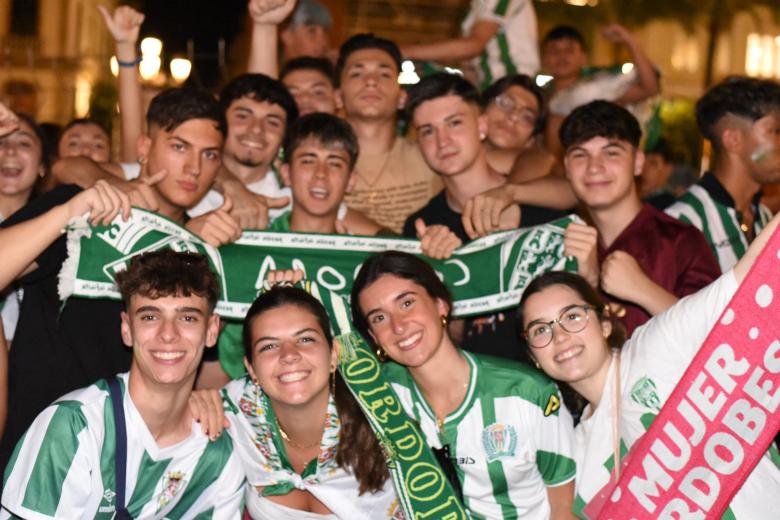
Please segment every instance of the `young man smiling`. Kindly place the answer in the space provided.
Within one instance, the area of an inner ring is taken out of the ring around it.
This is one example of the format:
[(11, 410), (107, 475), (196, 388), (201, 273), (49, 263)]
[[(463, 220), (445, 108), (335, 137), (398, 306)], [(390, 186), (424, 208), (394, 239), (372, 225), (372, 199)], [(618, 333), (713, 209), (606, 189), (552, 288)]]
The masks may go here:
[[(116, 276), (126, 306), (121, 325), (121, 337), (134, 353), (129, 373), (117, 375), (126, 431), (126, 467), (116, 469), (126, 477), (124, 506), (133, 518), (203, 518), (240, 519), (244, 477), (238, 457), (228, 436), (211, 443), (189, 413), (188, 401), (205, 347), (214, 347), (219, 330), (219, 317), (213, 312), (218, 296), (218, 285), (205, 257), (168, 249), (145, 254), (132, 260), (129, 269)], [(117, 416), (106, 379), (65, 395), (41, 413), (18, 446), (5, 475), (1, 518), (61, 518), (114, 517), (117, 509), (118, 478), (114, 461), (122, 440), (117, 438)]]
[[(9, 419), (0, 448), (0, 466), (4, 466), (14, 445), (38, 413), (60, 395), (129, 369), (131, 356), (118, 335), (121, 305), (117, 302), (76, 298), (61, 303), (57, 292), (58, 276), (67, 255), (66, 236), (54, 235), (34, 254), (32, 262), (15, 273), (25, 292), (15, 338), (16, 347), (9, 355)], [(138, 151), (143, 166), (139, 183), (156, 204), (156, 211), (169, 219), (184, 224), (187, 210), (202, 198), (211, 185), (219, 167), (223, 137), (224, 120), (216, 101), (208, 94), (188, 89), (170, 89), (158, 94), (152, 101), (147, 116), (149, 134), (140, 139)], [(230, 225), (224, 208), (187, 222), (187, 228), (216, 245), (240, 233), (237, 225)], [(40, 197), (2, 223), (2, 227), (10, 227), (38, 216), (50, 209), (66, 202), (83, 190), (66, 184)]]
[(716, 261), (707, 249), (705, 239), (699, 231), (665, 215), (640, 199), (635, 179), (642, 171), (644, 155), (638, 148), (641, 132), (638, 122), (624, 107), (605, 101), (595, 101), (577, 108), (564, 120), (560, 133), (560, 139), (565, 148), (564, 163), (570, 184), (593, 226), (577, 223), (570, 224), (565, 233), (565, 252), (578, 258), (579, 272), (595, 287), (599, 287), (615, 302), (625, 308), (623, 319), (629, 335), (638, 326), (670, 306), (680, 298), (696, 291), (714, 280), (720, 273)]
[(715, 153), (713, 170), (708, 172), (673, 205), (666, 209), (669, 214), (695, 226), (703, 232), (711, 248), (718, 258), (722, 270), (730, 269), (745, 252), (749, 243), (771, 219), (771, 212), (760, 204), (762, 185), (780, 182), (780, 85), (775, 81), (733, 76), (712, 88), (697, 102), (696, 109), (698, 126), (703, 136), (711, 142)]
[[(431, 225), (443, 225), (463, 242), (470, 240), (460, 216), (469, 200), (485, 191), (503, 186), (508, 178), (489, 166), (482, 141), (487, 130), (487, 117), (481, 114), (480, 97), (476, 87), (457, 74), (438, 73), (425, 78), (410, 89), (407, 104), (407, 114), (416, 132), (418, 146), (427, 164), (442, 180), (444, 188), (421, 209), (408, 217), (404, 225), (403, 235), (409, 237), (421, 236)], [(462, 347), (476, 352), (517, 358), (516, 342), (519, 332), (514, 312), (494, 314), (480, 318), (466, 320)], [(539, 207), (512, 205), (501, 215), (499, 228), (514, 229), (522, 222), (523, 226), (531, 226), (547, 222), (564, 215), (560, 212)]]

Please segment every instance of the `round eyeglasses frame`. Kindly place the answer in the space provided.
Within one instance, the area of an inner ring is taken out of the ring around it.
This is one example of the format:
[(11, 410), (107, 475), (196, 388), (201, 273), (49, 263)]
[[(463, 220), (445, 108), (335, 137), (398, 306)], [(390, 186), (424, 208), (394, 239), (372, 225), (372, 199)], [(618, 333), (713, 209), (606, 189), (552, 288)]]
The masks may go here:
[[(550, 321), (535, 321), (529, 327), (524, 330), (524, 337), (529, 346), (538, 349), (545, 348), (553, 341), (554, 335), (553, 324), (558, 324), (565, 332), (572, 333), (578, 333), (585, 329), (589, 321), (590, 314), (587, 311), (597, 309), (593, 306), (585, 304), (575, 304), (566, 307), (561, 312), (558, 318)], [(530, 328), (540, 325), (548, 325), (550, 331), (547, 340), (544, 344), (534, 344), (532, 339), (529, 335)], [(564, 316), (573, 309), (582, 309), (585, 313), (585, 319), (577, 322), (566, 324)]]

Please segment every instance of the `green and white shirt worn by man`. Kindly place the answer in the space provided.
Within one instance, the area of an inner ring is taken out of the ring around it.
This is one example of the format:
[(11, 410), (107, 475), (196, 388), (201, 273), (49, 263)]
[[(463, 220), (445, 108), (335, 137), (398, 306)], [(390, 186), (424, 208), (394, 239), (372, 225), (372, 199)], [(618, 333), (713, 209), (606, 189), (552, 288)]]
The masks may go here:
[(494, 22), (499, 25), (497, 32), (488, 42), (481, 54), (472, 60), (472, 65), (476, 72), (480, 89), (484, 89), (495, 81), (507, 75), (521, 73), (534, 77), (540, 66), (536, 16), (531, 0), (472, 0), (470, 11), (462, 25), (462, 34), (469, 34), (474, 24), (480, 21)]
[(463, 490), (464, 504), (473, 519), (546, 519), (551, 515), (546, 488), (566, 484), (574, 478), (575, 468), (572, 449), (573, 437), (572, 420), (561, 399), (555, 384), (545, 376), (525, 365), (487, 356), (479, 356), (462, 351), (470, 366), (471, 374), (465, 399), (458, 409), (445, 418), (440, 430), (434, 414), (406, 368), (391, 362), (384, 363), (385, 372), (407, 413), (418, 421), (428, 444), (434, 448), (450, 447), (450, 454)]
[[(680, 197), (677, 202), (666, 209), (666, 213), (701, 230), (715, 255), (723, 272), (730, 270), (748, 249), (748, 241), (733, 199), (729, 193), (712, 173), (705, 173), (701, 180)], [(754, 219), (754, 236), (758, 235), (771, 219), (772, 215), (768, 208), (760, 204), (760, 191), (751, 203)]]
[[(6, 469), (1, 518), (50, 519), (110, 519), (114, 517), (116, 501), (114, 412), (106, 380), (65, 395), (40, 414), (17, 447)], [(127, 391), (128, 375), (120, 375), (127, 432), (126, 506), (132, 518), (159, 519), (241, 519), (244, 477), (238, 456), (229, 437), (225, 435), (212, 442), (201, 432), (200, 425), (193, 422), (191, 435), (176, 445), (159, 448)]]

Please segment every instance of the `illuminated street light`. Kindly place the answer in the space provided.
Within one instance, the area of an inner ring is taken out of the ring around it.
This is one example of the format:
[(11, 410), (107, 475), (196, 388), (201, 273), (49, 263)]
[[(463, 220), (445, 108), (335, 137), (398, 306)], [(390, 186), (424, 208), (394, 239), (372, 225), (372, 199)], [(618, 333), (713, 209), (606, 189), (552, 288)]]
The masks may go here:
[(192, 64), (190, 60), (183, 58), (173, 58), (170, 63), (170, 73), (175, 82), (179, 84), (184, 82), (189, 77), (192, 68)]
[(139, 72), (143, 80), (149, 81), (155, 78), (159, 74), (161, 67), (161, 59), (157, 56), (144, 56), (140, 63)]
[(160, 57), (162, 50), (162, 41), (157, 38), (151, 37), (145, 37), (141, 42), (141, 52), (144, 57), (149, 56), (155, 56)]
[(118, 62), (116, 56), (112, 56), (110, 59), (110, 69), (111, 73), (114, 77), (118, 76)]

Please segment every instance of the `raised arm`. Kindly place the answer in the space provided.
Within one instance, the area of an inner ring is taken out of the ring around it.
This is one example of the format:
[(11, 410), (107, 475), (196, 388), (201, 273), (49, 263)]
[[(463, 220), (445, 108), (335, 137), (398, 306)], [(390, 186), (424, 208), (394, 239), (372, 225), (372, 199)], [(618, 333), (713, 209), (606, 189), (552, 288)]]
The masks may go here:
[(274, 78), (278, 78), (278, 25), (292, 12), (297, 0), (250, 0), (248, 6), (249, 15), (253, 23), (250, 53), (247, 69), (248, 73), (262, 73)]
[(463, 37), (424, 44), (405, 45), (401, 47), (402, 55), (406, 58), (420, 60), (438, 61), (445, 60), (450, 61), (468, 59), (478, 56), (485, 48), (490, 40), (496, 33), (500, 27), (499, 23), (491, 21), (480, 20), (475, 23), (469, 33)]
[(629, 50), (637, 75), (637, 80), (616, 102), (620, 104), (630, 104), (640, 102), (659, 93), (658, 77), (655, 68), (641, 46), (630, 32), (624, 27), (618, 24), (611, 24), (604, 29), (602, 33), (605, 38), (612, 42), (625, 45)]
[(130, 201), (127, 195), (103, 181), (99, 181), (93, 187), (78, 194), (67, 202), (53, 208), (40, 216), (0, 230), (0, 251), (3, 251), (3, 262), (0, 262), (0, 287), (5, 287), (17, 277), (34, 268), (35, 259), (60, 236), (71, 218), (89, 213), (91, 223), (109, 224), (120, 211), (125, 219), (129, 218), (130, 210)]
[(135, 162), (137, 158), (137, 142), (143, 131), (143, 108), (142, 95), (137, 60), (137, 44), (140, 31), (140, 27), (144, 20), (143, 14), (128, 6), (120, 6), (111, 15), (104, 6), (97, 6), (106, 24), (116, 43), (116, 58), (119, 64), (118, 73), (119, 105), (121, 129), (120, 162)]

